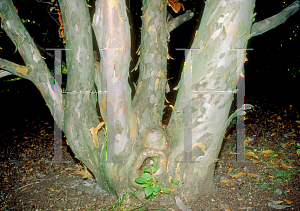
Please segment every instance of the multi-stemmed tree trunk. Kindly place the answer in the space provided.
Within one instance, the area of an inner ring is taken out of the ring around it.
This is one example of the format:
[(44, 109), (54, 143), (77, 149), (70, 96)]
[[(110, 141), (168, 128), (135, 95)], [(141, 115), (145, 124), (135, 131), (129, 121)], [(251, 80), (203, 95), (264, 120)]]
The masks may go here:
[[(139, 78), (135, 86), (136, 93), (131, 101), (131, 89), (128, 82), (131, 46), (130, 27), (124, 0), (98, 0), (92, 22), (88, 11), (88, 7), (85, 0), (59, 0), (66, 42), (66, 53), (68, 72), (66, 94), (62, 95), (59, 84), (54, 84), (54, 78), (49, 71), (35, 44), (20, 20), (10, 0), (0, 0), (1, 25), (13, 42), (27, 66), (21, 66), (0, 58), (1, 77), (11, 73), (32, 81), (40, 91), (59, 128), (65, 132), (68, 143), (78, 159), (91, 171), (100, 187), (116, 195), (121, 194), (124, 189), (136, 184), (135, 179), (139, 176), (145, 160), (156, 157), (158, 169), (155, 175), (165, 186), (170, 187), (171, 179), (180, 181), (179, 185), (172, 189), (169, 200), (173, 200), (175, 195), (189, 200), (196, 199), (202, 193), (212, 190), (214, 186), (214, 170), (223, 139), (223, 135), (230, 121), (228, 114), (239, 77), (243, 76), (245, 55), (249, 39), (265, 32), (279, 25), (299, 9), (299, 0), (295, 2), (280, 13), (262, 21), (255, 23), (255, 0), (230, 1), (226, 0), (207, 0), (199, 28), (196, 33), (190, 50), (185, 50), (185, 65), (178, 87), (179, 91), (167, 129), (163, 127), (162, 120), (167, 82), (167, 67), (168, 51), (167, 47), (171, 31), (179, 25), (192, 18), (194, 14), (190, 11), (167, 22), (167, 0), (143, 0), (143, 8), (139, 68)], [(92, 30), (94, 30), (101, 58), (100, 64), (96, 62), (93, 55)], [(97, 113), (97, 108), (100, 108), (102, 122), (100, 122)]]

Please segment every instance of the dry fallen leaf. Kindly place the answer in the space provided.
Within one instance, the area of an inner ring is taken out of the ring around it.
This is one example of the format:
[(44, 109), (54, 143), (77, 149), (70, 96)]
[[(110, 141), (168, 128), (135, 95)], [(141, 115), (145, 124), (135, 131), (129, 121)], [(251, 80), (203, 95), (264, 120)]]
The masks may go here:
[(262, 153), (265, 154), (269, 154), (273, 152), (272, 150), (266, 150), (262, 151), (257, 151)]
[(4, 205), (0, 210), (2, 211), (3, 210), (7, 207), (8, 207), (8, 205)]
[(74, 169), (70, 167), (66, 167), (68, 168), (65, 168), (65, 170), (72, 170)]
[(75, 172), (75, 174), (82, 175), (84, 174), (84, 172), (79, 166), (78, 168)]
[(268, 193), (266, 191), (263, 196), (264, 200), (266, 200), (270, 197), (268, 197)]
[(221, 183), (229, 183), (230, 181), (230, 179), (223, 179), (225, 180), (220, 180)]
[(89, 171), (87, 169), (86, 167), (83, 175), (83, 179), (86, 179), (92, 177), (91, 173), (89, 173)]
[(293, 202), (288, 200), (283, 199), (283, 201), (287, 202), (289, 204), (293, 204)]
[(249, 173), (246, 175), (253, 177), (259, 177), (261, 176), (253, 173)]
[(247, 173), (239, 172), (238, 174), (231, 176), (235, 178), (245, 175)]
[(259, 159), (259, 158), (255, 153), (251, 152), (246, 152), (245, 155), (247, 156), (251, 156), (255, 158)]

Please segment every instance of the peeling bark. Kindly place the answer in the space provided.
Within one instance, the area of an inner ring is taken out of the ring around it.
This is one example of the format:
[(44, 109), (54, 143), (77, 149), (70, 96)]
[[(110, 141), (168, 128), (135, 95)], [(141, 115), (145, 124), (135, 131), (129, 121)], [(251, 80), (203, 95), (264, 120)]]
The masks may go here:
[[(130, 29), (125, 2), (115, 0), (97, 1), (94, 17), (91, 22), (85, 0), (59, 0), (65, 34), (68, 71), (67, 95), (65, 101), (65, 110), (60, 108), (61, 96), (60, 88), (54, 91), (54, 79), (31, 38), (21, 22), (10, 0), (3, 0), (0, 4), (0, 15), (2, 22), (2, 27), (15, 44), (27, 66), (21, 66), (0, 58), (0, 77), (12, 74), (31, 80), (40, 91), (55, 120), (65, 133), (69, 144), (76, 156), (93, 174), (100, 187), (115, 195), (121, 195), (123, 190), (136, 185), (135, 178), (139, 177), (146, 161), (156, 156), (158, 169), (155, 175), (164, 187), (170, 187), (171, 178), (181, 182), (172, 190), (167, 200), (182, 204), (181, 198), (193, 200), (214, 188), (214, 170), (223, 139), (223, 135), (228, 125), (228, 113), (240, 74), (243, 70), (247, 45), (250, 38), (271, 29), (284, 21), (299, 9), (299, 0), (295, 2), (280, 13), (270, 18), (254, 24), (254, 0), (234, 1), (217, 1), (207, 0), (199, 28), (195, 35), (191, 49), (186, 51), (186, 64), (179, 83), (179, 90), (174, 109), (166, 131), (162, 126), (162, 116), (164, 107), (167, 63), (167, 46), (170, 31), (191, 18), (193, 14), (188, 12), (168, 22), (166, 21), (166, 0), (143, 0), (142, 39), (140, 49), (139, 77), (134, 98), (131, 103), (131, 91), (128, 83), (131, 46)], [(102, 61), (95, 65), (91, 40), (91, 29), (94, 29)], [(98, 120), (96, 107), (97, 100), (103, 122)], [(108, 148), (106, 161), (106, 143)], [(97, 94), (92, 93), (96, 88)]]

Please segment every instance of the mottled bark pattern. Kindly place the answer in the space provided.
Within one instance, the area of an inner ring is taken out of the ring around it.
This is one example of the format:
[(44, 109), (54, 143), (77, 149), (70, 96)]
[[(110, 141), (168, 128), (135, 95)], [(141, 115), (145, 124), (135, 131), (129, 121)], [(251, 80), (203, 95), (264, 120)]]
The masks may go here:
[[(277, 15), (252, 25), (255, 19), (254, 8), (255, 0), (243, 0), (237, 1), (225, 0), (219, 1), (207, 0), (203, 14), (200, 25), (195, 35), (192, 46), (193, 50), (186, 51), (186, 63), (179, 84), (179, 89), (173, 113), (166, 131), (162, 127), (167, 67), (167, 45), (170, 31), (191, 18), (194, 14), (189, 11), (167, 23), (166, 14), (166, 0), (143, 0), (143, 7), (140, 54), (139, 77), (134, 98), (131, 103), (131, 91), (128, 83), (131, 46), (130, 29), (125, 2), (121, 0), (97, 0), (92, 23), (88, 11), (88, 7), (85, 0), (59, 0), (66, 41), (66, 51), (68, 71), (67, 96), (62, 99), (60, 87), (54, 89), (54, 79), (30, 36), (19, 19), (11, 0), (1, 0), (0, 5), (1, 26), (12, 40), (27, 66), (21, 66), (0, 58), (0, 77), (12, 74), (31, 80), (39, 90), (56, 122), (65, 133), (69, 144), (76, 156), (93, 174), (100, 187), (115, 195), (121, 195), (124, 188), (131, 188), (150, 159), (156, 156), (158, 169), (155, 175), (164, 187), (171, 187), (171, 179), (179, 180), (180, 184), (173, 189), (167, 200), (180, 202), (182, 197), (189, 200), (197, 199), (200, 195), (214, 188), (214, 169), (228, 122), (227, 118), (233, 96), (230, 92), (234, 91), (244, 66), (244, 59), (248, 42), (251, 37), (266, 32), (284, 21), (299, 9), (299, 0), (296, 1)], [(92, 44), (92, 28), (95, 33), (102, 63), (95, 65)], [(98, 121), (96, 105), (97, 99), (103, 123)], [(106, 142), (108, 147), (108, 161), (106, 161)], [(98, 95), (91, 93), (97, 89)], [(65, 105), (65, 109), (61, 109), (61, 104)], [(186, 119), (190, 115), (192, 119)]]

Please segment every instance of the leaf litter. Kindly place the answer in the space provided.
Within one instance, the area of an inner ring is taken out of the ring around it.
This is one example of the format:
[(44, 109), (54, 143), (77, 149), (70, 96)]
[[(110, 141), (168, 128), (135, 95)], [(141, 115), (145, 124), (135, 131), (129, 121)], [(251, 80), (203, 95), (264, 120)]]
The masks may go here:
[(295, 101), (293, 105), (289, 104), (283, 104), (275, 106), (263, 99), (255, 100), (250, 98), (248, 103), (254, 106), (254, 111), (245, 115), (246, 134), (245, 149), (245, 163), (234, 162), (236, 154), (236, 135), (235, 124), (231, 123), (227, 130), (220, 155), (220, 160), (217, 164), (215, 171), (216, 190), (209, 194), (201, 196), (197, 201), (187, 203), (178, 198), (174, 204), (165, 204), (163, 196), (157, 197), (152, 201), (141, 198), (136, 198), (130, 190), (124, 192), (123, 196), (118, 199), (109, 195), (98, 187), (93, 178), (89, 176), (74, 157), (67, 145), (64, 136), (62, 152), (63, 160), (70, 163), (54, 164), (45, 163), (53, 158), (54, 154), (53, 143), (53, 120), (48, 120), (37, 118), (30, 119), (30, 117), (25, 119), (25, 124), (21, 126), (15, 121), (13, 125), (8, 124), (0, 135), (1, 144), (0, 148), (1, 152), (0, 210), (150, 210), (154, 209), (173, 210), (270, 210), (279, 209), (296, 210), (300, 207), (299, 180), (299, 169), (300, 163), (299, 156), (296, 152), (299, 141), (300, 116), (299, 111), (299, 101)]

